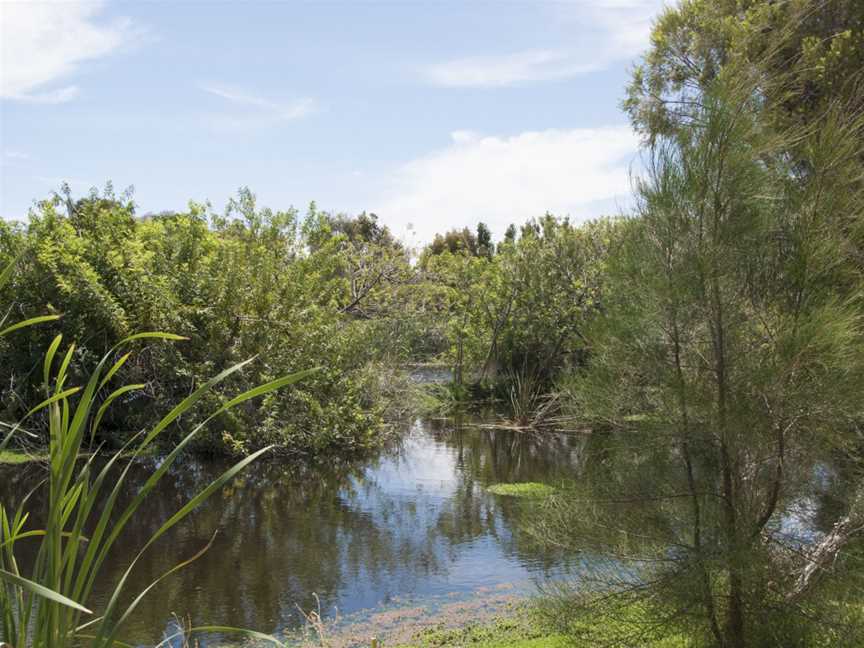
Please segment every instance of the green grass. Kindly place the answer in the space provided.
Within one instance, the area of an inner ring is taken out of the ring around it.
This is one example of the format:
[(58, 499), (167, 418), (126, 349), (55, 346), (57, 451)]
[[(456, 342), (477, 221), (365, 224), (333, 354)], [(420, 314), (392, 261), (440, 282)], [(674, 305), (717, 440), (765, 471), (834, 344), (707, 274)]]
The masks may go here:
[(474, 648), (573, 648), (566, 637), (546, 630), (533, 620), (525, 610), (519, 610), (512, 617), (500, 618), (488, 623), (467, 626), (463, 628), (427, 631), (418, 636), (413, 643), (399, 648), (460, 648), (464, 646)]
[(37, 460), (41, 458), (16, 450), (5, 449), (0, 451), (0, 464), (10, 464), (14, 465), (26, 463)]
[(523, 483), (505, 483), (495, 484), (488, 487), (487, 491), (495, 495), (526, 498), (539, 498), (546, 497), (554, 493), (555, 489), (545, 484), (534, 482), (525, 482)]
[(459, 628), (428, 630), (420, 633), (411, 643), (398, 648), (592, 648), (609, 645), (637, 645), (641, 648), (692, 648), (698, 644), (680, 628), (672, 628), (663, 636), (652, 636), (647, 632), (636, 636), (632, 623), (644, 622), (643, 611), (637, 606), (625, 606), (618, 611), (617, 618), (601, 615), (575, 613), (575, 617), (568, 620), (566, 634), (552, 627), (549, 621), (544, 621), (544, 601), (540, 599), (516, 606), (504, 616), (485, 622), (472, 624)]
[[(599, 646), (614, 644), (620, 638), (615, 631), (601, 625), (591, 626), (585, 625), (582, 632), (577, 632), (569, 636), (544, 628), (536, 622), (529, 619), (523, 612), (511, 618), (497, 620), (487, 624), (469, 626), (457, 629), (427, 631), (418, 636), (413, 642), (398, 648), (595, 648)], [(688, 648), (694, 644), (683, 634), (676, 635), (662, 638), (647, 638), (639, 645), (643, 648)]]

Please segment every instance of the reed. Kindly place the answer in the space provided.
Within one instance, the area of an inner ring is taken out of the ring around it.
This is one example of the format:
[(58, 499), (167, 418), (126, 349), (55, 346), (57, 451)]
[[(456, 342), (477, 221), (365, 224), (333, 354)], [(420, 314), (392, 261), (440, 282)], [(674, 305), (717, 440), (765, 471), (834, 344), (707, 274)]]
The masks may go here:
[[(94, 452), (84, 453), (98, 436), (99, 424), (108, 407), (145, 385), (110, 386), (132, 352), (126, 350), (138, 340), (183, 340), (180, 336), (155, 331), (129, 336), (103, 357), (84, 385), (71, 386), (69, 370), (75, 344), (61, 354), (62, 336), (58, 335), (48, 348), (41, 369), (47, 397), (14, 425), (8, 425), (0, 441), (0, 451), (18, 434), (28, 434), (26, 426), (36, 415), (47, 418), (49, 435), (46, 478), (12, 510), (0, 503), (0, 640), (19, 648), (47, 648), (128, 646), (117, 638), (125, 621), (133, 615), (141, 600), (161, 581), (199, 557), (208, 547), (203, 547), (195, 556), (182, 560), (132, 597), (131, 603), (121, 605), (121, 595), (137, 562), (156, 542), (244, 468), (270, 450), (268, 446), (237, 462), (170, 516), (141, 547), (111, 591), (107, 605), (96, 616), (87, 605), (105, 558), (135, 514), (185, 449), (214, 417), (247, 401), (290, 385), (316, 370), (300, 371), (245, 391), (224, 403), (197, 425), (174, 446), (128, 504), (120, 505), (119, 498), (133, 461), (153, 447), (163, 433), (214, 388), (254, 360), (250, 359), (228, 368), (199, 387), (150, 428), (135, 435), (122, 448), (105, 456), (104, 464), (97, 468)], [(39, 490), (46, 494), (47, 505), (38, 529), (29, 524), (28, 503)], [(15, 551), (25, 542), (39, 544), (33, 564), (24, 575)], [(279, 645), (275, 638), (260, 633), (221, 626), (191, 628), (196, 632), (240, 633)], [(21, 328), (57, 319), (51, 314), (4, 327), (0, 322), (0, 337)], [(0, 288), (9, 281), (14, 262), (0, 273)]]

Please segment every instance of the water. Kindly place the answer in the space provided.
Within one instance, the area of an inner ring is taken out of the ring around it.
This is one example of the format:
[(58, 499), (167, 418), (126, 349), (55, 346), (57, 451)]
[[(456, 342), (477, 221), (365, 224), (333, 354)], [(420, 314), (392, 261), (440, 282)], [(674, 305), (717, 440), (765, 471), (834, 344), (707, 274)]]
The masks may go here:
[[(534, 436), (517, 432), (460, 426), (451, 421), (414, 421), (399, 442), (364, 460), (328, 461), (318, 465), (272, 461), (255, 464), (156, 545), (138, 565), (126, 590), (137, 593), (179, 560), (195, 555), (217, 533), (211, 549), (195, 563), (164, 581), (145, 600), (123, 632), (124, 641), (150, 643), (160, 640), (174, 613), (195, 623), (215, 623), (275, 633), (298, 627), (303, 621), (298, 609), (319, 609), (326, 616), (405, 605), (417, 605), (506, 588), (527, 591), (531, 583), (555, 574), (566, 563), (561, 556), (535, 546), (520, 529), (520, 512), (531, 503), (487, 494), (486, 487), (492, 483), (534, 481), (553, 483), (573, 476), (581, 455), (580, 439), (563, 435)], [(101, 583), (115, 583), (146, 538), (190, 497), (227, 467), (226, 462), (190, 457), (175, 467), (132, 523), (104, 567)], [(40, 475), (40, 467), (18, 467), (0, 470), (4, 499), (19, 497)], [(154, 458), (136, 466), (125, 497), (131, 497), (153, 467)], [(89, 603), (99, 609), (111, 592), (98, 590)]]

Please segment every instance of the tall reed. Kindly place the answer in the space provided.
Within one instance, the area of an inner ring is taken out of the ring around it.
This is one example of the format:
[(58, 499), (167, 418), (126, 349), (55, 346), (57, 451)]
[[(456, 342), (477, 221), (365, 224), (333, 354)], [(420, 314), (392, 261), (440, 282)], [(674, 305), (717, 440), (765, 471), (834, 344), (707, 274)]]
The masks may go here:
[[(315, 370), (301, 371), (245, 391), (224, 403), (195, 427), (175, 445), (126, 506), (119, 505), (119, 497), (134, 460), (152, 448), (161, 435), (217, 385), (255, 359), (251, 359), (228, 368), (199, 387), (148, 430), (139, 432), (119, 450), (106, 455), (105, 464), (97, 468), (94, 452), (82, 455), (98, 432), (101, 419), (112, 404), (145, 385), (124, 385), (109, 390), (113, 378), (131, 356), (128, 346), (138, 340), (183, 340), (180, 336), (158, 332), (140, 333), (124, 340), (103, 357), (84, 386), (69, 386), (69, 370), (74, 351), (74, 343), (61, 355), (62, 336), (58, 335), (49, 346), (41, 368), (47, 397), (0, 437), (2, 451), (16, 434), (26, 434), (26, 423), (38, 414), (47, 417), (49, 434), (46, 478), (12, 510), (0, 503), (0, 639), (18, 648), (61, 648), (86, 645), (95, 648), (129, 645), (118, 640), (118, 634), (144, 598), (160, 581), (195, 560), (207, 547), (194, 556), (180, 562), (132, 597), (131, 603), (121, 605), (121, 595), (137, 562), (156, 542), (244, 468), (271, 448), (265, 448), (239, 461), (184, 504), (139, 549), (114, 587), (104, 608), (97, 617), (87, 606), (105, 559), (131, 519), (184, 450), (214, 417), (240, 404), (296, 382)], [(39, 490), (47, 494), (47, 506), (39, 528), (31, 528), (27, 504)], [(35, 560), (26, 575), (15, 551), (24, 543), (38, 543)], [(196, 631), (239, 632), (278, 644), (275, 638), (255, 632), (208, 625)], [(56, 316), (41, 316), (0, 329), (0, 337), (26, 326), (53, 320)], [(10, 279), (12, 263), (0, 275), (0, 288)]]

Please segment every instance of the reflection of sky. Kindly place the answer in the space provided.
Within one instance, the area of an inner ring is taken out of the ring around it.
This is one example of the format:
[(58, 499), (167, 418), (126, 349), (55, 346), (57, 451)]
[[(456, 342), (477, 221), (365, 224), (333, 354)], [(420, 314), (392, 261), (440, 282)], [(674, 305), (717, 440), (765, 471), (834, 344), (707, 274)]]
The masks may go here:
[[(517, 582), (525, 584), (543, 570), (542, 558), (519, 557), (512, 549), (514, 531), (500, 517), (495, 497), (487, 493), (480, 483), (465, 483), (465, 474), (459, 467), (457, 449), (434, 437), (420, 425), (415, 425), (397, 453), (383, 457), (359, 477), (354, 476), (340, 494), (343, 503), (368, 522), (366, 534), (387, 533), (389, 550), (401, 558), (381, 564), (370, 565), (357, 563), (351, 553), (351, 542), (345, 541), (342, 556), (343, 585), (335, 599), (326, 601), (326, 612), (346, 614), (387, 604), (393, 601), (420, 601), (444, 595), (466, 594), (478, 588), (488, 588)], [(449, 534), (441, 529), (448, 525), (455, 527)], [(354, 528), (345, 532), (355, 534), (359, 531)]]
[[(255, 607), (254, 590), (244, 591), (239, 601), (243, 619), (252, 620), (252, 628), (273, 633), (298, 627), (297, 603), (309, 599), (313, 590), (320, 594), (321, 614), (331, 620), (338, 615), (342, 629), (362, 621), (378, 611), (410, 607), (432, 612), (449, 601), (484, 601), (489, 592), (527, 593), (546, 576), (578, 576), (591, 582), (593, 573), (607, 583), (609, 574), (623, 580), (638, 579), (638, 569), (601, 556), (580, 556), (565, 561), (519, 542), (518, 501), (489, 495), (484, 479), (550, 479), (574, 466), (577, 450), (545, 441), (528, 452), (519, 453), (517, 439), (504, 432), (485, 435), (468, 431), (456, 436), (434, 433), (418, 422), (395, 449), (363, 464), (346, 479), (324, 489), (323, 500), (311, 499), (319, 513), (317, 518), (294, 501), (286, 500), (276, 510), (282, 524), (269, 527), (271, 544), (255, 547), (266, 567), (249, 586), (257, 589), (265, 585), (279, 603), (268, 619)], [(819, 502), (810, 492), (794, 501), (771, 523), (774, 531), (792, 545), (813, 541)], [(255, 527), (267, 528), (267, 518), (256, 519), (253, 508), (237, 511), (248, 534)], [(816, 494), (828, 488), (831, 476), (825, 467), (818, 467), (811, 476)], [(328, 590), (322, 592), (322, 574), (336, 574)], [(324, 553), (330, 561), (303, 564)], [(251, 483), (245, 496), (254, 498), (259, 492)], [(222, 642), (201, 642), (202, 648), (213, 648)], [(327, 543), (321, 552), (309, 542)], [(196, 479), (207, 480), (206, 468)], [(229, 615), (236, 613), (233, 607), (222, 610)], [(496, 465), (492, 472), (478, 467)]]
[(784, 514), (780, 517), (779, 522), (778, 534), (793, 544), (798, 544), (814, 541), (817, 533), (814, 529), (814, 520), (819, 508), (814, 497), (807, 496), (800, 498), (792, 503)]
[[(326, 618), (408, 604), (428, 608), (443, 600), (474, 600), (479, 593), (514, 584), (523, 592), (555, 564), (548, 555), (519, 543), (516, 501), (487, 493), (485, 479), (537, 479), (570, 464), (572, 454), (548, 442), (518, 456), (512, 433), (463, 432), (455, 437), (417, 422), (396, 447), (353, 467), (350, 471), (302, 470), (270, 463), (239, 478), (222, 497), (215, 496), (170, 535), (166, 552), (149, 553), (139, 566), (142, 583), (167, 568), (180, 556), (190, 555), (201, 547), (217, 524), (221, 532), (208, 554), (159, 588), (168, 597), (148, 597), (127, 629), (126, 637), (139, 641), (164, 628), (169, 635), (174, 624), (170, 612), (191, 613), (194, 624), (217, 623), (273, 633), (296, 627), (300, 620), (297, 604), (307, 611), (315, 606), (313, 592), (320, 594), (321, 612)], [(219, 463), (196, 459), (179, 468), (169, 488), (172, 499), (152, 499), (150, 517), (137, 520), (146, 527), (171, 514), (179, 499), (201, 488), (221, 471)], [(128, 557), (118, 555), (107, 573), (110, 580), (127, 564)], [(201, 641), (202, 648), (224, 645), (222, 640)], [(228, 575), (232, 569), (244, 573), (235, 578)], [(153, 467), (142, 465), (143, 474)]]
[[(373, 481), (384, 489), (390, 497), (405, 497), (414, 498), (421, 494), (430, 497), (444, 498), (453, 496), (456, 489), (456, 450), (425, 435), (415, 432), (404, 442), (403, 451), (397, 455), (384, 458), (378, 467), (369, 470), (362, 481)], [(359, 485), (358, 479), (353, 482)]]
[[(405, 441), (397, 455), (384, 458), (361, 478), (352, 478), (350, 487), (342, 492), (349, 505), (369, 518), (370, 529), (386, 529), (391, 536), (392, 551), (413, 554), (409, 569), (403, 561), (393, 561), (392, 569), (370, 570), (364, 565), (357, 565), (355, 571), (346, 573), (346, 587), (340, 593), (338, 607), (344, 612), (373, 607), (397, 598), (433, 596), (524, 579), (530, 574), (513, 556), (506, 555), (499, 541), (485, 532), (459, 544), (436, 530), (442, 518), (456, 505), (454, 498), (467, 496), (460, 488), (456, 450), (424, 433), (415, 431)], [(471, 493), (487, 508), (493, 505), (492, 498), (475, 485)], [(509, 540), (509, 530), (496, 527), (496, 535)], [(351, 568), (350, 559), (345, 559), (346, 567)]]

